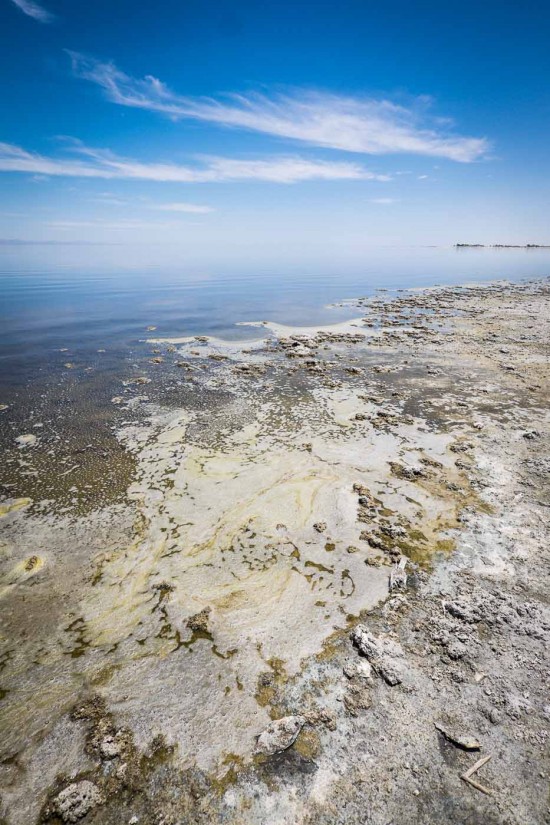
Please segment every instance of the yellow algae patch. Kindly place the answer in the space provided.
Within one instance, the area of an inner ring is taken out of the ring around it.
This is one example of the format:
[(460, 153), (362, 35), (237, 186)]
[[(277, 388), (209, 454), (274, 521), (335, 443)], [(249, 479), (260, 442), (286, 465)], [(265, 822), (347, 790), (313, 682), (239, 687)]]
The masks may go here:
[(15, 512), (29, 506), (32, 502), (32, 499), (28, 498), (19, 498), (17, 499), (9, 499), (0, 503), (0, 518), (4, 517), (10, 513)]
[(4, 596), (17, 585), (27, 580), (38, 573), (44, 566), (45, 562), (43, 558), (37, 555), (32, 555), (27, 558), (20, 561), (9, 571), (2, 577), (1, 582), (3, 586), (0, 590), (0, 598)]

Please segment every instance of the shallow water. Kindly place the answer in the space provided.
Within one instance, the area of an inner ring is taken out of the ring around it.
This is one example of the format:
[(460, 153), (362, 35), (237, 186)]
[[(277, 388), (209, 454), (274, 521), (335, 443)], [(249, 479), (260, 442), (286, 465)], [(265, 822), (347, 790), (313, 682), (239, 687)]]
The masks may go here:
[[(205, 334), (231, 338), (254, 338), (255, 330), (234, 325), (238, 322), (262, 319), (295, 325), (333, 323), (353, 314), (345, 308), (327, 308), (327, 304), (371, 293), (378, 288), (395, 289), (506, 278), (513, 280), (550, 274), (550, 251), (435, 248), (373, 248), (361, 266), (336, 271), (317, 267), (315, 271), (279, 271), (267, 262), (263, 272), (256, 269), (225, 270), (190, 267), (181, 248), (74, 245), (5, 245), (0, 248), (0, 395), (5, 396), (68, 361), (102, 370), (117, 370), (121, 356), (124, 360), (142, 350), (147, 326), (155, 326), (158, 337)], [(108, 351), (98, 358), (97, 349)]]

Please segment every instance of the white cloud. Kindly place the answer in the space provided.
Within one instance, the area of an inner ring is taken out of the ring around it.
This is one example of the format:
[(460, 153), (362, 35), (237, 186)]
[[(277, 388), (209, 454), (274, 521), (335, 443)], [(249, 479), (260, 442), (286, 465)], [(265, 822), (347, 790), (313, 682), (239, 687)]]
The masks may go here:
[(13, 144), (0, 143), (0, 171), (57, 176), (84, 177), (111, 179), (135, 179), (166, 182), (195, 183), (238, 181), (258, 181), (278, 183), (292, 183), (310, 180), (389, 180), (388, 176), (373, 174), (357, 163), (314, 160), (297, 157), (279, 156), (262, 160), (245, 160), (208, 156), (201, 159), (201, 165), (189, 166), (166, 163), (147, 163), (117, 156), (108, 150), (89, 148), (75, 140), (70, 149), (80, 156), (77, 160), (70, 157), (54, 158), (30, 152)]
[(371, 202), (375, 204), (386, 205), (390, 205), (397, 202), (397, 200), (393, 198), (387, 197), (380, 197), (382, 198), (377, 198), (371, 199)]
[(186, 213), (199, 214), (206, 214), (215, 211), (213, 208), (208, 206), (182, 202), (176, 202), (174, 203), (156, 204), (151, 207), (162, 211)]
[(52, 22), (54, 19), (54, 15), (53, 15), (37, 3), (32, 0), (11, 0), (25, 15), (29, 16), (38, 21), (44, 23)]
[(442, 120), (427, 121), (425, 111), (429, 100), (418, 98), (418, 111), (381, 99), (347, 97), (326, 93), (304, 91), (268, 96), (264, 94), (233, 94), (219, 99), (203, 97), (197, 98), (181, 96), (171, 91), (164, 83), (150, 75), (140, 80), (124, 74), (112, 63), (104, 63), (70, 51), (75, 74), (102, 86), (110, 100), (118, 104), (160, 112), (174, 119), (186, 118), (215, 123), (223, 126), (245, 129), (334, 149), (374, 155), (404, 153), (441, 157), (461, 162), (472, 162), (487, 153), (490, 143), (484, 138), (466, 137), (450, 133)]

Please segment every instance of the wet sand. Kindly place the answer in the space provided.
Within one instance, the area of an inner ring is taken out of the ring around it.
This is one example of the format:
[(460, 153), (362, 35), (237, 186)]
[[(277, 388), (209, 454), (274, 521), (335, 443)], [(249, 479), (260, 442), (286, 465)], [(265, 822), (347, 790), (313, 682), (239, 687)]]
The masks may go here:
[[(67, 486), (55, 447), (36, 429), (13, 447), (15, 495), (0, 502), (1, 610), (2, 811), (9, 825), (46, 821), (186, 823), (386, 823), (390, 821), (543, 823), (549, 763), (543, 753), (548, 725), (545, 691), (550, 624), (543, 575), (548, 559), (548, 411), (549, 289), (546, 280), (518, 286), (505, 284), (413, 291), (356, 300), (357, 318), (338, 325), (298, 329), (258, 321), (258, 340), (237, 343), (202, 337), (151, 340), (148, 367), (123, 378), (111, 403), (108, 461), (89, 463), (89, 473)], [(290, 716), (300, 719), (297, 739), (280, 754), (257, 754), (256, 739), (271, 721)], [(475, 758), (434, 726), (474, 739), (491, 761), (479, 771), (492, 796), (459, 779)], [(101, 500), (80, 491), (115, 479)], [(373, 635), (373, 647), (361, 648), (359, 628)], [(45, 475), (51, 492), (47, 501), (38, 498)]]

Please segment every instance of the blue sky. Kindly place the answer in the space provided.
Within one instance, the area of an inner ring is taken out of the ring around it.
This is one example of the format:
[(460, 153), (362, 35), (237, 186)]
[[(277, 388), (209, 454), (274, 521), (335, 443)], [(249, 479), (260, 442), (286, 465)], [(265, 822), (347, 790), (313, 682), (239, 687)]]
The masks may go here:
[(198, 261), (212, 253), (230, 258), (324, 255), (360, 257), (369, 246), (380, 244), (451, 244), (455, 242), (550, 242), (550, 48), (550, 5), (532, 2), (349, 2), (249, 2), (98, 0), (88, 4), (71, 0), (0, 0), (0, 27), (5, 34), (2, 52), (2, 124), (0, 139), (0, 239), (178, 244)]

